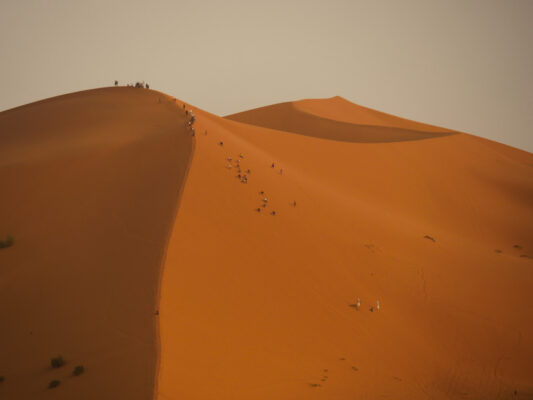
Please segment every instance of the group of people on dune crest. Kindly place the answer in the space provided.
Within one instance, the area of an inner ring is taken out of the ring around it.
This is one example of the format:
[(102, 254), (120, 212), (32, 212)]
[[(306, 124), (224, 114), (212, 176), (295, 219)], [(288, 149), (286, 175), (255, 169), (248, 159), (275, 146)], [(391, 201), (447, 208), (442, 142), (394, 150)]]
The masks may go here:
[[(128, 84), (125, 86), (129, 87), (142, 88), (150, 89), (150, 88), (149, 84), (144, 82), (145, 81), (139, 81), (132, 84)], [(118, 80), (115, 80), (114, 82), (114, 86), (119, 86), (119, 84)]]

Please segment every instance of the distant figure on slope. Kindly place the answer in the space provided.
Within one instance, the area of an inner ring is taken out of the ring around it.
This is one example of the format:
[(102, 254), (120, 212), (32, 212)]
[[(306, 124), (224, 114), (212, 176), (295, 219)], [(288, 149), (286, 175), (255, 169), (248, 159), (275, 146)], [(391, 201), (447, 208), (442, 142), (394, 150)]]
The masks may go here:
[(272, 162), (271, 168), (275, 168), (275, 164), (273, 163)]
[(118, 80), (115, 80), (114, 83), (115, 86), (118, 86)]
[(296, 207), (296, 201), (293, 202), (293, 207)]
[(149, 89), (149, 85), (147, 82), (145, 85), (146, 89)]
[(380, 309), (380, 302), (381, 301), (377, 300), (376, 305), (376, 311), (378, 311), (379, 313)]
[(359, 310), (361, 305), (361, 301), (360, 298), (357, 298), (356, 305), (356, 309)]

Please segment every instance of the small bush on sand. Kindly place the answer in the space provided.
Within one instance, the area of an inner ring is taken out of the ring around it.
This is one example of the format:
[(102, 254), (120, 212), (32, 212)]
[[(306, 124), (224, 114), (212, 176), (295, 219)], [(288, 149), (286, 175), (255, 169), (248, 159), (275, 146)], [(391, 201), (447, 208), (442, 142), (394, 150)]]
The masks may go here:
[(6, 238), (6, 240), (0, 240), (0, 248), (4, 248), (11, 247), (14, 243), (14, 238), (10, 235), (9, 234)]
[(74, 376), (78, 376), (84, 373), (84, 367), (81, 365), (79, 365), (74, 368), (73, 373)]
[(48, 388), (49, 386), (50, 390), (52, 388), (54, 388), (60, 385), (60, 381), (58, 380), (54, 380), (50, 381)]
[(59, 368), (65, 365), (65, 361), (62, 357), (61, 355), (51, 359), (51, 364), (52, 368)]

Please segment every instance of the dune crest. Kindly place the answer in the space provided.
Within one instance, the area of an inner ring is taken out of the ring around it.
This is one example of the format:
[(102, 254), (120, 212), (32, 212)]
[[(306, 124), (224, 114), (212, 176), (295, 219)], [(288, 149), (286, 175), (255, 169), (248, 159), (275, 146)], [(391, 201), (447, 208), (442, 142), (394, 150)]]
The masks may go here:
[(447, 129), (417, 122), (392, 115), (355, 104), (339, 96), (326, 99), (307, 99), (293, 102), (294, 106), (298, 109), (307, 113), (320, 117), (341, 122), (345, 122), (354, 124), (398, 128), (424, 132), (434, 132), (438, 133), (447, 132), (453, 132)]
[(457, 134), (456, 132), (404, 119), (353, 104), (340, 97), (336, 97), (328, 99), (314, 99), (283, 103), (254, 109), (224, 117), (227, 119), (253, 125), (325, 139), (347, 142), (366, 143), (384, 143), (422, 140)]

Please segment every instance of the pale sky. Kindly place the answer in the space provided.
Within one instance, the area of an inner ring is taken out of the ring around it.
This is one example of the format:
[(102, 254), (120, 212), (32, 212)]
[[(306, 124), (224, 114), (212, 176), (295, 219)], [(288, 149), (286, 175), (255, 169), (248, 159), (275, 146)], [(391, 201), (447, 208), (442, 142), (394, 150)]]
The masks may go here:
[(284, 101), (340, 95), (358, 104), (412, 119), (471, 133), (533, 152), (533, 0), (381, 0), (269, 0), (180, 1), (116, 0), (0, 0), (0, 75), (3, 79), (0, 95), (0, 111), (56, 95), (112, 84), (116, 78), (122, 83), (145, 80), (154, 88), (216, 114), (223, 115)]

